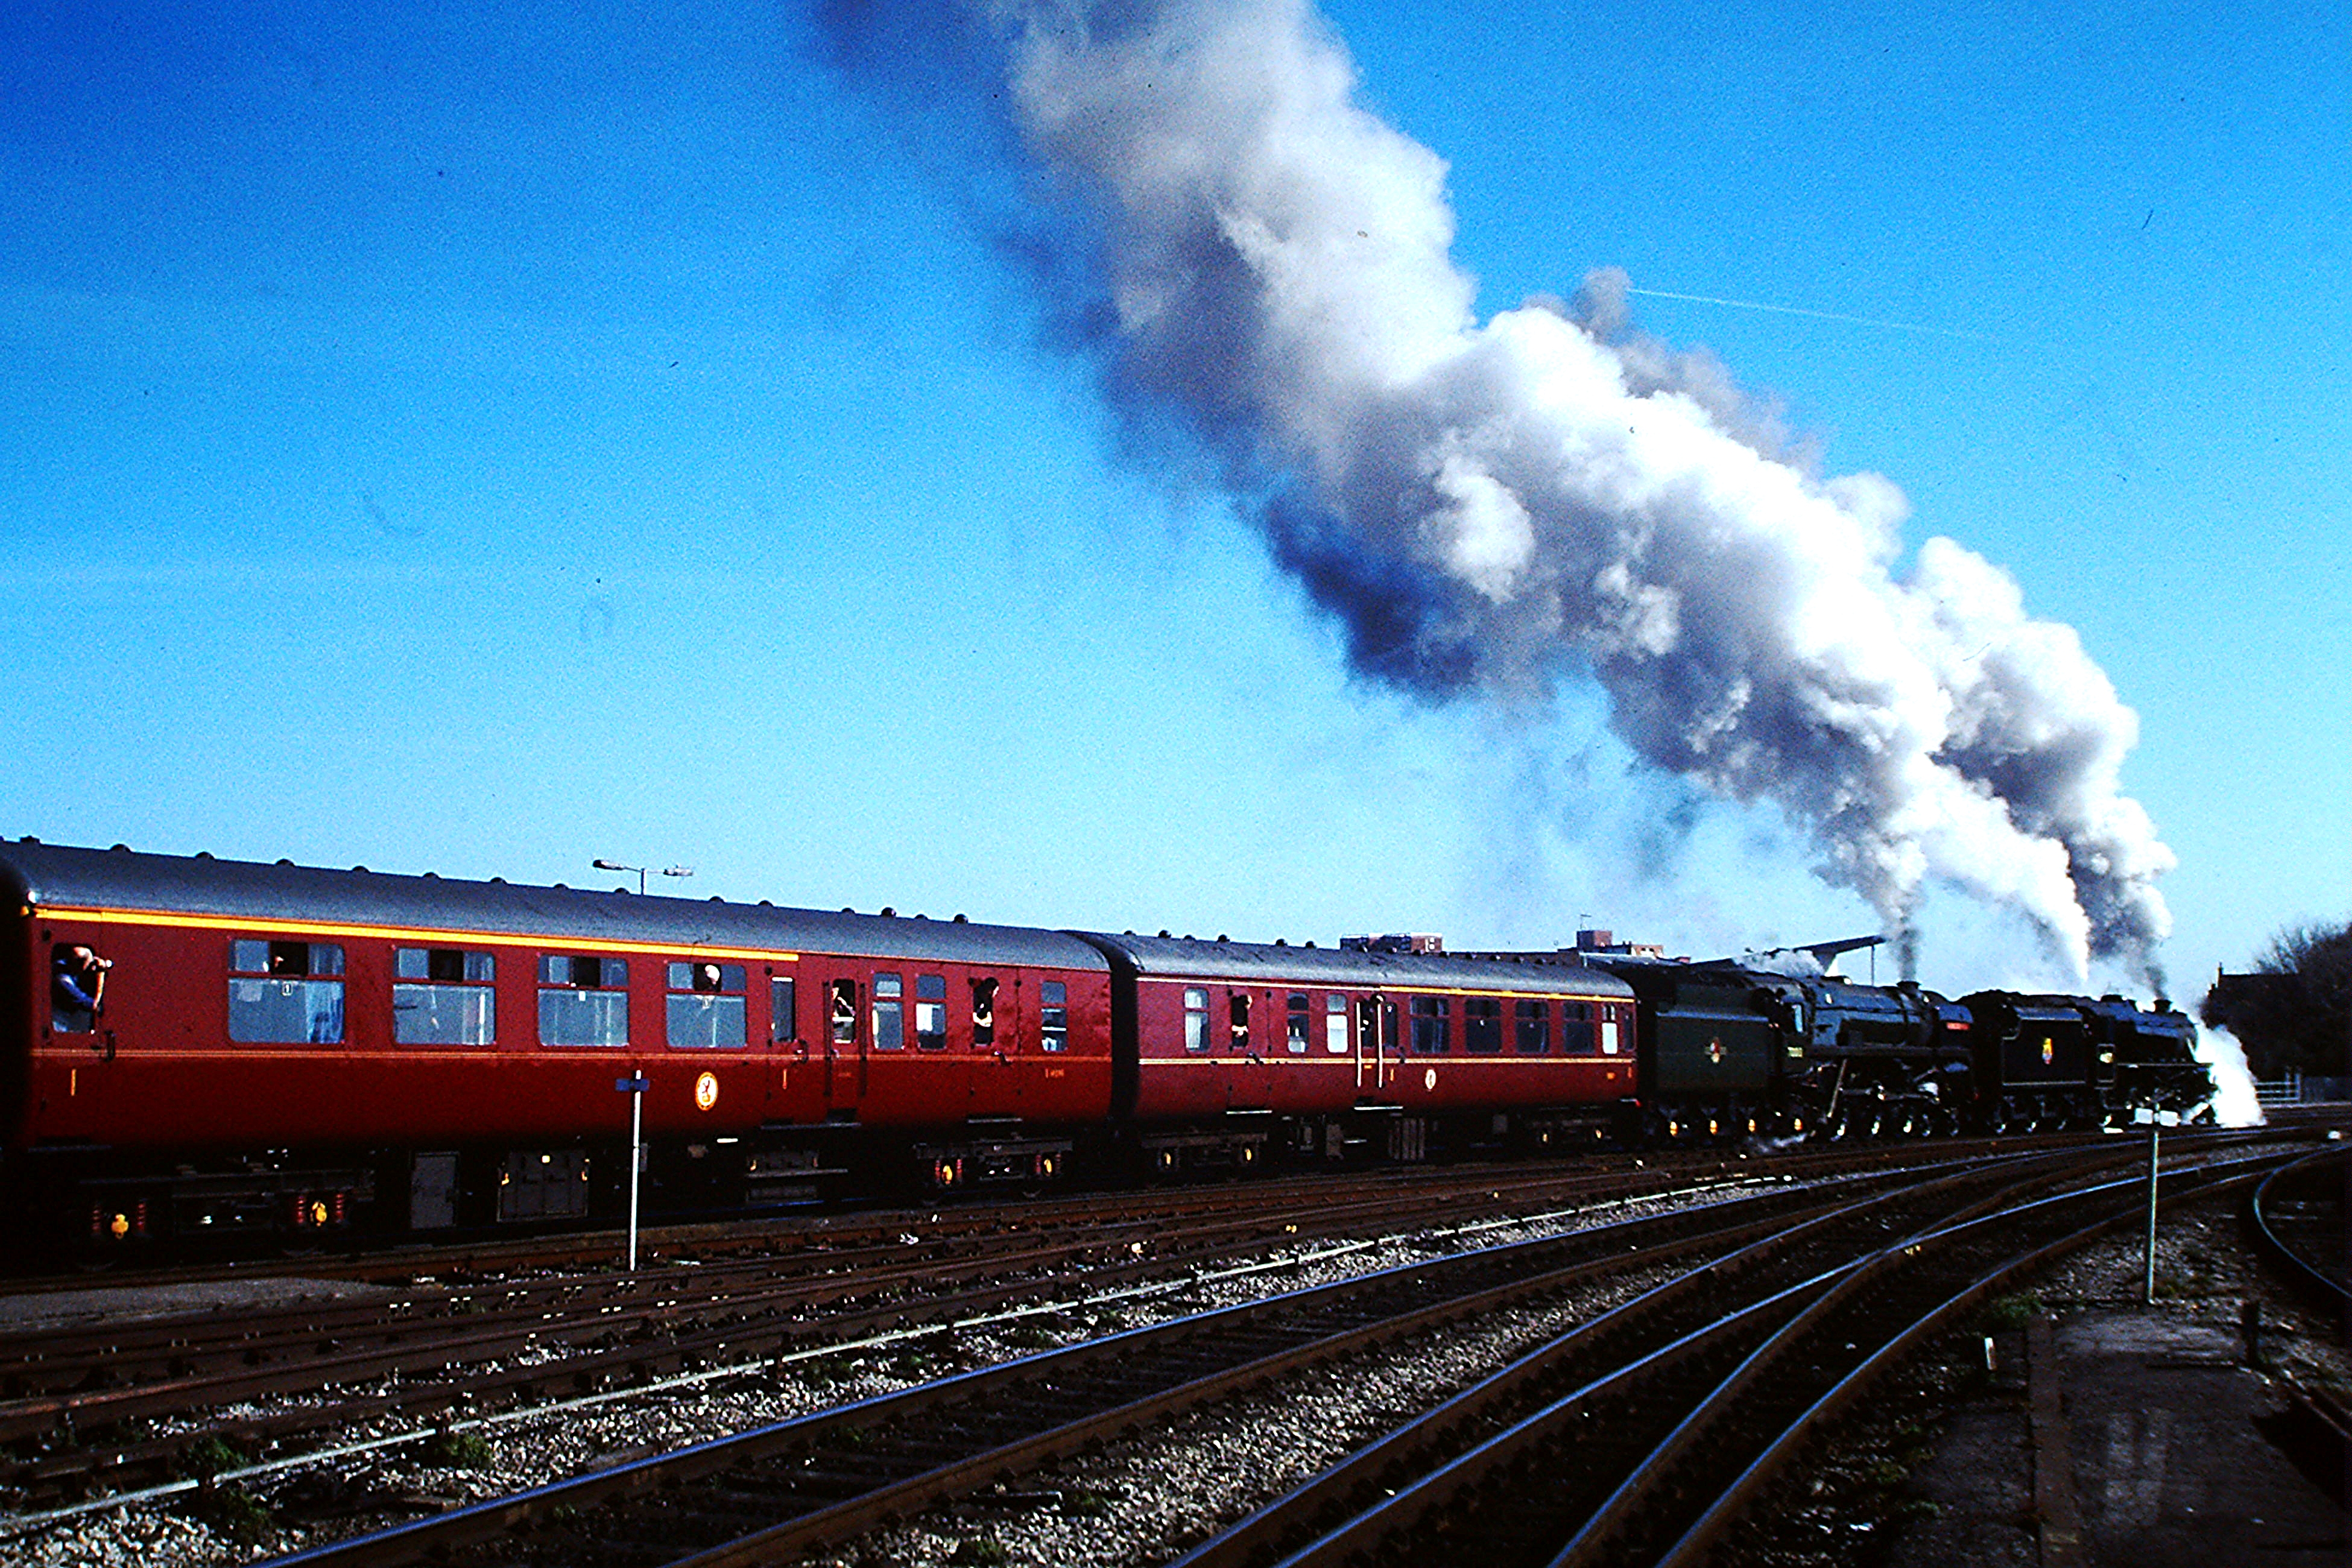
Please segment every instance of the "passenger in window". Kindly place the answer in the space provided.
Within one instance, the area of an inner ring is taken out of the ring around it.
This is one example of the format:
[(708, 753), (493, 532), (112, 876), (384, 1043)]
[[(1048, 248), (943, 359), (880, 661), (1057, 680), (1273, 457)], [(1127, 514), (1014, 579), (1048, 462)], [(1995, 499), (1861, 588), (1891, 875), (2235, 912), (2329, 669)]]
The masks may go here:
[(88, 1032), (94, 1025), (95, 1017), (102, 1013), (106, 976), (113, 965), (85, 944), (55, 949), (53, 960), (53, 1027), (58, 1032)]

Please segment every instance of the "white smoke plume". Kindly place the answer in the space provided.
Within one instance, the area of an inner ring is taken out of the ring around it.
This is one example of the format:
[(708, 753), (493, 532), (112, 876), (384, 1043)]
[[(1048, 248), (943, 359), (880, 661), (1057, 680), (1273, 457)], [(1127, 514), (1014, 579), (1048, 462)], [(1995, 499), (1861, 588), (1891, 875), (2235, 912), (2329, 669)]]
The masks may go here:
[(2216, 1090), (2212, 1104), (2217, 1121), (2222, 1126), (2238, 1127), (2262, 1124), (2266, 1121), (2242, 1045), (2227, 1028), (2207, 1026), (2201, 1029), (2194, 1049), (2198, 1059), (2212, 1069)]
[[(1139, 428), (1181, 424), (1257, 506), (1275, 553), (1347, 627), (1353, 663), (1370, 676), (1428, 695), (1539, 696), (1559, 679), (1598, 678), (1610, 694), (1613, 726), (1642, 758), (1732, 799), (1771, 801), (1813, 831), (1825, 876), (1857, 891), (1905, 932), (1931, 877), (2024, 912), (2080, 975), (2095, 956), (2152, 970), (2170, 918), (2154, 883), (2175, 861), (2117, 776), (2137, 723), (2068, 626), (2027, 617), (2012, 579), (1956, 542), (1933, 537), (1899, 568), (1906, 498), (1877, 474), (1822, 478), (1770, 406), (1743, 395), (1711, 355), (1673, 353), (1630, 330), (1622, 274), (1590, 278), (1573, 308), (1541, 300), (1476, 321), (1473, 281), (1455, 267), (1444, 162), (1358, 105), (1353, 62), (1306, 0), (1003, 0), (980, 21), (1002, 51), (1013, 120), (1024, 154), (1085, 221), (1053, 241), (1085, 250), (1038, 270), (1092, 293), (1114, 396)], [(843, 0), (829, 19), (842, 38), (878, 25), (877, 12)]]

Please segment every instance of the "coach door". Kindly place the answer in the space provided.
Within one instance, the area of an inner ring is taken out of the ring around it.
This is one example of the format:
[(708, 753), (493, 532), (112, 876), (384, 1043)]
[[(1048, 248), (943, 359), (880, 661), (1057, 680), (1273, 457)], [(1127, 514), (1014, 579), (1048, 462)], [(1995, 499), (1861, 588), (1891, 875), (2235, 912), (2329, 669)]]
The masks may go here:
[(990, 974), (968, 978), (971, 1050), (966, 1114), (971, 1120), (1016, 1120), (1023, 1112), (1028, 1074), (1035, 1069), (1023, 1055), (1026, 1027), (1020, 975), (1008, 980)]
[(1394, 1051), (1398, 1020), (1395, 1005), (1378, 994), (1359, 1000), (1356, 1036), (1357, 1093), (1377, 1093), (1386, 1089), (1395, 1075)]
[(826, 988), (824, 1079), (826, 1109), (829, 1117), (845, 1111), (853, 1116), (863, 1097), (866, 1074), (866, 1031), (860, 1026), (861, 1011), (858, 982), (845, 977), (830, 981)]

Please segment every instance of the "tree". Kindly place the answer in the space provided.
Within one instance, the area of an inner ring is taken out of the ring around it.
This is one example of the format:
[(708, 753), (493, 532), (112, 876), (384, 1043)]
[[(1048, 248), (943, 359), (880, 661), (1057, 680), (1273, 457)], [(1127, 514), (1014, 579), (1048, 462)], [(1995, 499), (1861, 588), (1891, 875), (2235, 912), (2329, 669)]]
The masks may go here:
[(2283, 931), (2247, 974), (2221, 974), (2200, 1005), (2200, 1016), (2207, 1026), (2228, 1028), (2245, 1047), (2252, 1070), (2260, 1078), (2276, 1078), (2291, 1068), (2323, 1077), (2352, 1075), (2352, 922), (2335, 927), (2306, 925)]

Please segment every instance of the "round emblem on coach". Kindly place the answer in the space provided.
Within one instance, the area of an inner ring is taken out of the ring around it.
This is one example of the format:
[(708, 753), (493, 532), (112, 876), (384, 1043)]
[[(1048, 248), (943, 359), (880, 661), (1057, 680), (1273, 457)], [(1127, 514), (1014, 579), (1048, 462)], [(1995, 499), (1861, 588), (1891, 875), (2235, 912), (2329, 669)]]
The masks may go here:
[(719, 1095), (719, 1083), (715, 1074), (707, 1071), (699, 1075), (696, 1082), (694, 1093), (695, 1101), (698, 1109), (708, 1111), (714, 1106)]
[(1433, 1067), (1426, 1069), (1424, 1075), (1424, 1089), (1433, 1091), (1437, 1082), (1437, 1070)]

